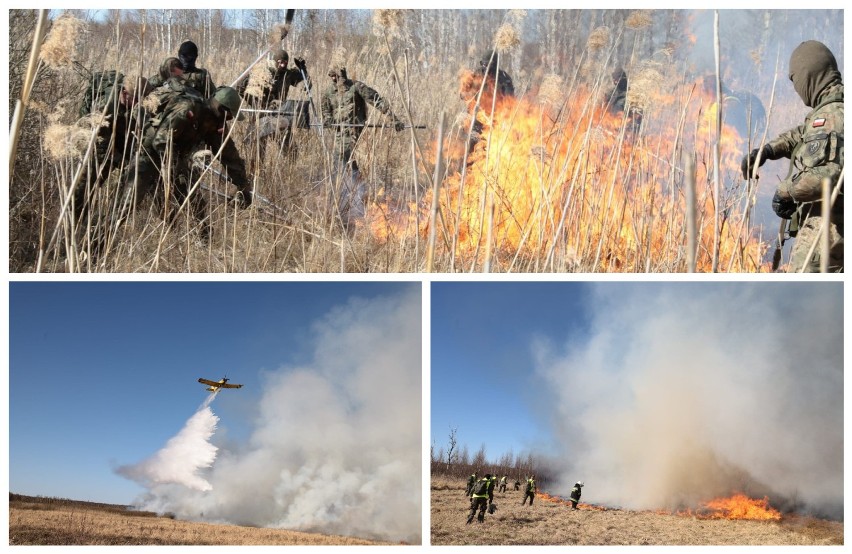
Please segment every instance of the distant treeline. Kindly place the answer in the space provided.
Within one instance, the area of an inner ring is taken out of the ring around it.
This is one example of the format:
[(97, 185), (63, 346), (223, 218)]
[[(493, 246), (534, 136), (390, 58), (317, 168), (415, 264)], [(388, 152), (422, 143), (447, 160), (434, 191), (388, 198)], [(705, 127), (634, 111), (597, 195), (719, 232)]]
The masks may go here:
[(556, 478), (556, 472), (552, 466), (552, 462), (535, 456), (530, 453), (514, 455), (511, 451), (502, 455), (495, 461), (488, 460), (484, 445), (471, 457), (466, 446), (459, 451), (453, 451), (448, 455), (443, 448), (436, 450), (432, 448), (430, 469), (431, 475), (466, 481), (469, 476), (475, 472), (479, 476), (489, 473), (500, 478), (507, 475), (508, 488), (512, 488), (516, 480), (521, 482), (522, 486), (530, 475), (536, 475), (536, 483), (539, 490), (547, 489), (547, 483), (553, 483)]
[(62, 498), (39, 496), (30, 496), (9, 492), (9, 502), (11, 506), (14, 503), (20, 504), (41, 505), (50, 508), (55, 508), (66, 506), (116, 512), (129, 512), (133, 515), (139, 516), (156, 517), (156, 513), (135, 510), (133, 506), (127, 505), (121, 505), (84, 501)]

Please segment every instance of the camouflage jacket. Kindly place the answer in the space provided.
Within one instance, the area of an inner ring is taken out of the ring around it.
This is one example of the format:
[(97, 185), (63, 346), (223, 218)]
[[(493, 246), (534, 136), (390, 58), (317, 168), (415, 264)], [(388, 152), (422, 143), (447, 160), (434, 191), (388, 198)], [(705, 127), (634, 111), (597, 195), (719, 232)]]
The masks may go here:
[(223, 133), (227, 133), (227, 128), (223, 124), (222, 118), (212, 111), (206, 102), (199, 99), (186, 96), (177, 96), (168, 102), (163, 112), (150, 120), (146, 128), (144, 143), (146, 150), (158, 152), (162, 159), (166, 159), (165, 153), (171, 144), (171, 156), (179, 160), (186, 161), (191, 154), (202, 148), (209, 148), (215, 153), (222, 147), (220, 160), (233, 184), (242, 190), (248, 185), (245, 164), (231, 138), (223, 140)]
[(95, 149), (101, 159), (110, 154), (114, 156), (123, 156), (127, 148), (132, 142), (132, 134), (134, 133), (138, 136), (145, 123), (147, 113), (139, 107), (130, 109), (116, 98), (116, 93), (120, 93), (121, 87), (117, 86), (109, 96), (95, 99), (92, 108), (92, 114), (103, 114), (106, 118), (106, 125), (100, 127), (97, 132), (98, 137)]
[(207, 69), (196, 67), (193, 71), (185, 71), (183, 77), (187, 83), (201, 93), (206, 99), (213, 95), (216, 90), (216, 86), (213, 81)]
[[(263, 88), (262, 95), (259, 99), (250, 97), (246, 99), (257, 107), (264, 108), (269, 108), (271, 103), (276, 100), (280, 101), (281, 106), (287, 98), (290, 87), (295, 87), (304, 81), (301, 71), (296, 67), (286, 69), (279, 73), (274, 67), (268, 67), (271, 79), (271, 85)], [(238, 88), (238, 92), (244, 96), (249, 81), (246, 78)], [(312, 87), (310, 76), (305, 72), (307, 86), (310, 90)]]
[[(843, 86), (840, 82), (829, 86), (821, 93), (815, 107), (806, 117), (804, 123), (782, 134), (768, 143), (776, 157), (785, 157), (790, 159), (790, 168), (788, 176), (778, 186), (779, 193), (784, 197), (790, 197), (798, 203), (820, 201), (822, 193), (822, 179), (827, 176), (833, 185), (837, 183), (843, 167), (843, 143), (844, 121)], [(842, 213), (842, 195), (839, 205), (835, 205), (835, 212)]]
[[(383, 113), (395, 118), (389, 104), (378, 92), (361, 82), (347, 79), (340, 88), (333, 86), (326, 90), (321, 101), (323, 120), (325, 124), (356, 124), (363, 125), (367, 120), (367, 107), (368, 103)], [(356, 136), (361, 133), (362, 127), (338, 127), (335, 131), (339, 134), (352, 134)]]

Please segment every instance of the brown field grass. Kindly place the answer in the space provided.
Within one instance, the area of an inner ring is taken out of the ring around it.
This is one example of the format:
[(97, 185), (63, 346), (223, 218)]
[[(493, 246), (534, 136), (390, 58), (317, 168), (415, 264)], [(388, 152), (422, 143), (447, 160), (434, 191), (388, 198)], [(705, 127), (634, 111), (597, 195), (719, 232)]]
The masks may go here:
[(843, 523), (800, 516), (786, 516), (779, 522), (709, 520), (639, 511), (619, 510), (599, 511), (588, 509), (572, 510), (561, 504), (544, 501), (538, 496), (532, 507), (522, 506), (523, 492), (510, 490), (505, 493), (495, 492), (496, 513), (492, 515), (487, 514), (483, 524), (465, 524), (470, 502), (464, 495), (464, 482), (436, 478), (431, 484), (431, 545), (471, 545), (476, 544), (499, 545), (843, 545)]
[(149, 512), (133, 511), (120, 506), (44, 498), (21, 497), (10, 500), (9, 523), (9, 545), (369, 545), (390, 544), (353, 537), (326, 535), (285, 530), (181, 521)]
[[(202, 184), (220, 192), (198, 191), (209, 198), (212, 235), (207, 243), (200, 239), (196, 220), (183, 214), (169, 227), (147, 199), (129, 224), (118, 226), (75, 221), (66, 202), (83, 155), (76, 151), (48, 157), (45, 147), (46, 130), (59, 124), (72, 126), (84, 81), (80, 73), (110, 69), (151, 75), (176, 45), (164, 46), (165, 28), (153, 11), (144, 26), (128, 12), (113, 11), (106, 22), (89, 22), (74, 45), (74, 64), (41, 65), (23, 128), (10, 191), (10, 272), (464, 272), (468, 271), (547, 272), (572, 271), (682, 272), (690, 268), (687, 252), (697, 254), (699, 271), (708, 270), (716, 238), (725, 235), (718, 271), (765, 271), (766, 231), (752, 221), (757, 189), (749, 191), (737, 176), (744, 145), (730, 146), (725, 153), (735, 167), (726, 174), (720, 205), (723, 228), (715, 230), (705, 169), (698, 180), (698, 236), (687, 237), (680, 149), (687, 148), (706, 170), (711, 165), (703, 146), (682, 146), (685, 137), (670, 138), (668, 121), (685, 121), (683, 132), (695, 143), (699, 124), (690, 113), (700, 105), (691, 95), (688, 49), (671, 61), (664, 89), (682, 91), (646, 114), (647, 129), (632, 138), (620, 116), (613, 128), (589, 123), (615, 60), (588, 59), (585, 36), (561, 29), (576, 29), (584, 10), (555, 14), (546, 23), (549, 35), (569, 37), (571, 44), (549, 44), (543, 51), (533, 38), (504, 54), (501, 66), (514, 76), (518, 101), (500, 109), (501, 130), (491, 138), (495, 153), (514, 143), (517, 151), (500, 154), (501, 171), (488, 169), (492, 147), (480, 149), (478, 163), (463, 164), (460, 155), (469, 133), (468, 107), (460, 97), (460, 72), (477, 66), (479, 57), (509, 16), (499, 10), (483, 10), (473, 17), (464, 10), (415, 10), (386, 16), (377, 36), (362, 11), (301, 11), (286, 45), (293, 55), (305, 55), (314, 83), (314, 103), (330, 83), (324, 71), (336, 57), (343, 56), (351, 76), (376, 88), (404, 121), (428, 127), (399, 133), (387, 128), (368, 129), (362, 136), (355, 152), (366, 187), (368, 214), (346, 230), (334, 205), (342, 186), (329, 161), (330, 131), (321, 140), (317, 130), (294, 129), (296, 152), (277, 152), (271, 147), (263, 158), (249, 130), (254, 119), (235, 125), (234, 138), (247, 164), (255, 191), (272, 202), (274, 209), (258, 199), (250, 210), (236, 211), (221, 198), (235, 189), (207, 176)], [(202, 20), (222, 12), (178, 10), (181, 25), (168, 31), (202, 41), (199, 65), (210, 69), (217, 83), (229, 83), (257, 57), (265, 33)], [(16, 32), (10, 38), (10, 99), (17, 98), (30, 47), (34, 11), (12, 10)], [(116, 219), (109, 206), (120, 191), (118, 168), (92, 204), (93, 221)], [(650, 36), (614, 44), (620, 59), (633, 58), (639, 42), (653, 43)], [(537, 93), (549, 71), (560, 78), (558, 99)], [(442, 113), (446, 119), (444, 160), (436, 173), (436, 141)], [(628, 10), (600, 13), (608, 29), (622, 29)], [(441, 182), (434, 225), (428, 225), (434, 176)], [(777, 110), (800, 109), (789, 86)], [(108, 234), (106, 247), (94, 248), (92, 235)], [(309, 96), (298, 86), (289, 98), (306, 100)], [(655, 17), (680, 19), (684, 14), (658, 12)], [(375, 112), (369, 121), (380, 124), (388, 121)], [(593, 69), (578, 75), (578, 66)]]

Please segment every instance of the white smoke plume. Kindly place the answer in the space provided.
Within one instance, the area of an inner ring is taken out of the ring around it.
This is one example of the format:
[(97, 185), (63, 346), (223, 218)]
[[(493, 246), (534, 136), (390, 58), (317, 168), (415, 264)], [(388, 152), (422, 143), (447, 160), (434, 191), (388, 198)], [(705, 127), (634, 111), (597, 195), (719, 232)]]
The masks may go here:
[[(315, 342), (311, 361), (300, 367), (283, 367), (266, 375), (250, 437), (245, 444), (221, 446), (217, 458), (204, 475), (211, 488), (205, 491), (186, 482), (154, 483), (140, 503), (143, 509), (174, 513), (178, 518), (347, 535), (420, 544), (421, 536), (421, 322), (419, 286), (409, 292), (370, 301), (354, 299), (313, 325)], [(142, 463), (150, 474), (163, 468), (157, 466), (160, 456)], [(187, 453), (184, 459), (186, 472), (191, 472), (194, 455)]]
[(588, 303), (593, 315), (588, 335), (571, 339), (559, 347), (540, 341), (535, 347), (538, 369), (555, 391), (555, 415), (563, 464), (558, 489), (568, 491), (576, 479), (585, 481), (584, 501), (635, 509), (678, 508), (741, 491), (756, 497), (766, 495), (779, 508), (842, 518), (843, 494), (843, 283), (766, 283), (738, 283), (598, 284)]
[(153, 456), (137, 464), (116, 468), (118, 473), (148, 487), (170, 484), (178, 484), (190, 489), (208, 492), (212, 488), (209, 482), (199, 475), (200, 471), (211, 466), (215, 459), (218, 448), (209, 442), (216, 429), (219, 419), (209, 406), (215, 396), (213, 393), (205, 401), (195, 414), (187, 421), (183, 429), (170, 439), (164, 447)]

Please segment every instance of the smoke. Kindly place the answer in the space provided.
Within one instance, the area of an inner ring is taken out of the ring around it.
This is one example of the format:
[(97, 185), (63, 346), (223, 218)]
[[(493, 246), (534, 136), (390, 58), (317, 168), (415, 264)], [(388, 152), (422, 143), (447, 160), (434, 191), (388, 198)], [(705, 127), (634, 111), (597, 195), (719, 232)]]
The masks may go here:
[(165, 446), (153, 456), (137, 464), (117, 468), (117, 473), (150, 488), (166, 484), (178, 484), (190, 489), (208, 492), (212, 488), (209, 482), (199, 475), (200, 471), (211, 466), (216, 458), (217, 447), (208, 442), (214, 433), (219, 419), (209, 406), (215, 395), (209, 396), (198, 410), (186, 423), (183, 429), (167, 442)]
[(593, 317), (588, 335), (571, 337), (559, 348), (540, 340), (535, 347), (537, 368), (554, 390), (558, 441), (565, 464), (558, 489), (567, 491), (575, 480), (585, 481), (584, 497), (591, 502), (634, 509), (678, 508), (741, 491), (754, 496), (768, 495), (776, 507), (842, 518), (843, 494), (843, 350), (842, 283), (674, 284), (621, 284), (597, 285), (588, 305)]
[[(138, 502), (143, 509), (173, 513), (183, 519), (211, 521), (419, 543), (421, 538), (421, 326), (419, 287), (413, 292), (371, 300), (353, 299), (313, 325), (313, 352), (310, 362), (298, 367), (286, 366), (266, 375), (248, 441), (238, 446), (220, 446), (215, 461), (202, 475), (211, 488), (191, 486), (192, 480), (157, 481), (148, 477), (148, 493)], [(162, 475), (171, 464), (166, 456), (157, 455), (122, 475)], [(194, 453), (184, 451), (181, 460), (184, 478), (205, 467), (198, 464)], [(205, 435), (184, 430), (168, 443), (165, 450), (183, 435), (188, 441)]]

